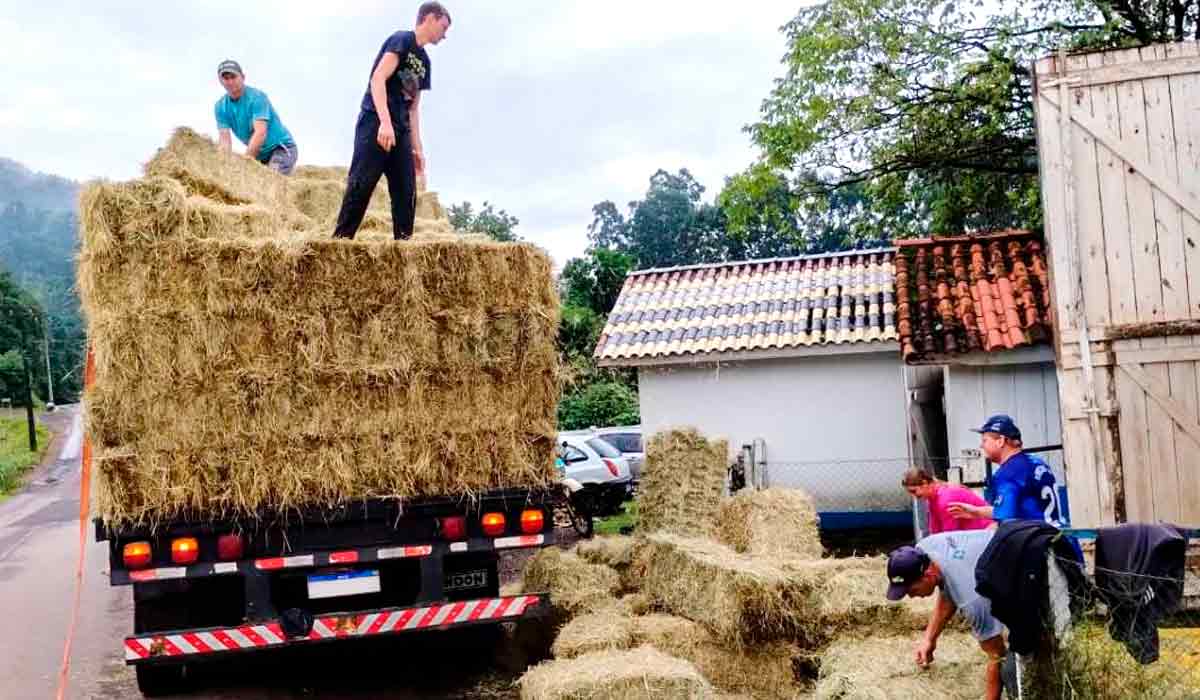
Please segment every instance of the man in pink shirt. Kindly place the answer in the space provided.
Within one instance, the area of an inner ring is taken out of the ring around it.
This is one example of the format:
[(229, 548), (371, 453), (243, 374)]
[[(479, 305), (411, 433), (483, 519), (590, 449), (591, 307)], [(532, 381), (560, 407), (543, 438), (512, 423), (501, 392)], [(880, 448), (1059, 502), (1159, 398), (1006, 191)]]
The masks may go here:
[(964, 503), (976, 506), (988, 505), (979, 495), (964, 486), (938, 481), (925, 468), (913, 467), (905, 472), (902, 483), (911, 496), (925, 500), (928, 504), (929, 518), (929, 534), (951, 531), (985, 529), (993, 525), (994, 521), (989, 518), (956, 518), (949, 512), (949, 506), (954, 503)]

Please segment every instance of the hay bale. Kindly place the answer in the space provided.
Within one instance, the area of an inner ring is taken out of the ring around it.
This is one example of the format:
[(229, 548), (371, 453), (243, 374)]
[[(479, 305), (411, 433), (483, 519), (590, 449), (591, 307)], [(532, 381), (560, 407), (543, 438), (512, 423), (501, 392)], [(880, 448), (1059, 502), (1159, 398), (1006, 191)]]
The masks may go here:
[(155, 525), (169, 519), (274, 518), (303, 507), (336, 505), (350, 500), (454, 495), (468, 497), (496, 488), (545, 487), (552, 483), (558, 385), (557, 298), (550, 259), (535, 246), (461, 241), (408, 243), (331, 240), (328, 229), (311, 228), (340, 197), (337, 183), (314, 178), (289, 187), (288, 180), (249, 160), (220, 153), (210, 141), (181, 129), (147, 167), (149, 177), (129, 183), (93, 183), (81, 196), (82, 243), (78, 280), (97, 372), (84, 409), (97, 465), (97, 512), (111, 525)]
[(598, 536), (581, 542), (574, 548), (578, 555), (586, 561), (611, 567), (619, 574), (623, 591), (635, 591), (640, 587), (641, 567), (636, 565), (637, 555), (644, 543), (640, 538), (618, 535)]
[(594, 652), (577, 658), (557, 660), (538, 665), (526, 673), (519, 681), (522, 700), (635, 700), (641, 698), (660, 700), (675, 698), (682, 700), (713, 697), (713, 690), (693, 665), (686, 661), (669, 656), (651, 647), (641, 647), (635, 650)]
[(922, 670), (914, 662), (913, 650), (920, 637), (903, 637), (838, 640), (822, 655), (816, 697), (822, 700), (889, 700), (893, 698), (920, 698), (924, 700), (974, 700), (984, 695), (986, 657), (975, 640), (966, 634), (947, 632), (940, 637), (933, 664)]
[(584, 613), (595, 612), (615, 604), (620, 585), (617, 573), (609, 567), (586, 562), (575, 554), (554, 548), (544, 548), (528, 561), (523, 571), (524, 590), (528, 592), (549, 592), (552, 606), (568, 618)]
[(634, 617), (607, 607), (598, 612), (579, 615), (563, 626), (553, 644), (552, 653), (555, 658), (568, 659), (599, 651), (629, 649), (635, 646), (633, 633)]
[(716, 532), (718, 540), (741, 553), (760, 554), (785, 557), (819, 558), (825, 553), (819, 537), (818, 517), (811, 497), (800, 489), (779, 489), (756, 491), (743, 490), (731, 498), (721, 500), (716, 517)]
[(646, 462), (643, 469), (638, 498), (639, 527), (646, 532), (661, 531), (687, 535), (706, 536), (713, 534), (713, 518), (724, 490), (728, 463), (728, 446), (725, 440), (709, 441), (692, 428), (660, 432), (649, 438), (646, 444)]

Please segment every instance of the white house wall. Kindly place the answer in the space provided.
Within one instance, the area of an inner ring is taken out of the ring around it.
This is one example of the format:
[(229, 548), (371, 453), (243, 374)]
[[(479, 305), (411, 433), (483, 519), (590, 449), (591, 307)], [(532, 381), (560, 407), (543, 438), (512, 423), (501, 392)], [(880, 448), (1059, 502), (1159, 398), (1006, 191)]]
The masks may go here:
[(666, 428), (693, 426), (709, 437), (727, 438), (732, 454), (756, 438), (765, 439), (769, 486), (800, 487), (815, 497), (819, 511), (900, 511), (909, 508), (908, 498), (898, 482), (908, 460), (903, 370), (895, 353), (887, 352), (751, 361), (742, 363), (700, 366), (642, 367), (639, 372), (639, 391), (643, 431), (648, 435)]

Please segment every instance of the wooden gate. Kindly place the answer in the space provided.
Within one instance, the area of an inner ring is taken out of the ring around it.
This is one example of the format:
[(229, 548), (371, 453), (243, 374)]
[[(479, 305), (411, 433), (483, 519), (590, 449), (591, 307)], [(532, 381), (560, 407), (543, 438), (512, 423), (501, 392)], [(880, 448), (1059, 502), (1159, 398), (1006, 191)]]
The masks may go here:
[(1200, 104), (1200, 44), (1188, 42), (1126, 50), (1046, 58), (1035, 64), (1035, 109), (1055, 313), (1060, 398), (1064, 417), (1064, 447), (1074, 526), (1091, 527), (1123, 521), (1200, 522)]

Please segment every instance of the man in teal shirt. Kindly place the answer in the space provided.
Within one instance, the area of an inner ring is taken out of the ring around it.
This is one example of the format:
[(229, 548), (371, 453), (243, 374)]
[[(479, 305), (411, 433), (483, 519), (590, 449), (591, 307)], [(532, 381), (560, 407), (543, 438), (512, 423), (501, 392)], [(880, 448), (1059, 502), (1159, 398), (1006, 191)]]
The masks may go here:
[(245, 85), (244, 71), (236, 61), (226, 60), (218, 66), (218, 76), (227, 93), (215, 103), (215, 114), (221, 148), (228, 152), (232, 150), (231, 131), (246, 147), (246, 156), (257, 160), (283, 175), (290, 175), (296, 165), (298, 152), (291, 134), (283, 124), (266, 94), (261, 90)]

